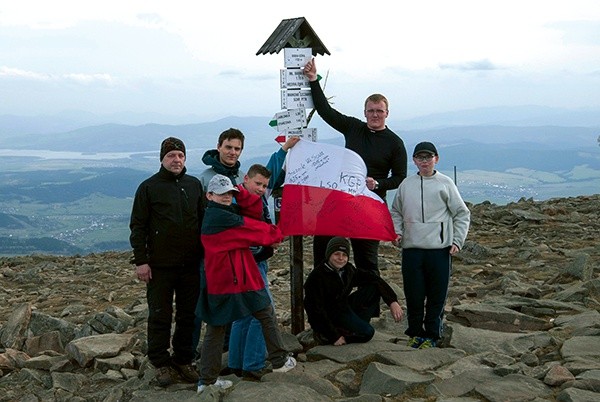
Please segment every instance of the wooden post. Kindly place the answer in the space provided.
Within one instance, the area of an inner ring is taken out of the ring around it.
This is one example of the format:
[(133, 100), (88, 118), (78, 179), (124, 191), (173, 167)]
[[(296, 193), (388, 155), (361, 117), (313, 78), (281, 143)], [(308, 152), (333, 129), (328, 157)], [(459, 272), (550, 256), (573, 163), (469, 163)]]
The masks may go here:
[(304, 330), (303, 288), (303, 236), (290, 236), (290, 277), (291, 293), (290, 291), (291, 303), (292, 333), (296, 335)]
[[(318, 54), (330, 54), (330, 53), (304, 17), (288, 19), (282, 20), (276, 29), (258, 51), (256, 55), (278, 53), (283, 49), (290, 48), (310, 49), (309, 58)], [(303, 287), (303, 236), (290, 236), (290, 274), (292, 333), (297, 334), (304, 330)], [(312, 140), (316, 142), (316, 131), (308, 130), (306, 126), (296, 126), (292, 128), (301, 133), (292, 135), (308, 136), (312, 135)], [(278, 204), (281, 199), (275, 199), (275, 220), (279, 222), (279, 213)], [(291, 108), (307, 108), (307, 103), (312, 104), (312, 98), (304, 99), (311, 102), (304, 102)], [(285, 93), (293, 88), (285, 88), (281, 96), (285, 98)], [(289, 109), (286, 102), (285, 109)], [(297, 64), (295, 68), (301, 68)]]

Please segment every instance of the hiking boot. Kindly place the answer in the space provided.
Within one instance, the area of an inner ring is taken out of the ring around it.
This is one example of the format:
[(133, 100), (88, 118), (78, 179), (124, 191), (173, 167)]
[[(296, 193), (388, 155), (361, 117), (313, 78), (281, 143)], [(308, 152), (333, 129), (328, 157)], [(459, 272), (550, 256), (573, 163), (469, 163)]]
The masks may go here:
[(198, 382), (199, 376), (197, 372), (191, 364), (180, 365), (174, 362), (172, 364), (175, 369), (180, 375), (185, 382), (194, 383)]
[(269, 373), (273, 372), (273, 370), (269, 368), (265, 367), (261, 369), (256, 371), (248, 371), (244, 370), (242, 371), (242, 375), (244, 379), (259, 381), (260, 381), (263, 376)]
[(296, 367), (296, 361), (294, 357), (289, 356), (287, 360), (281, 367), (273, 369), (273, 372), (285, 373), (291, 370)]
[(425, 341), (425, 339), (420, 337), (412, 337), (408, 340), (407, 345), (408, 346), (412, 348), (419, 348), (424, 341)]
[(435, 348), (437, 346), (437, 342), (434, 340), (430, 338), (425, 338), (421, 344), (418, 348), (421, 349)]
[(214, 386), (220, 389), (225, 389), (229, 388), (233, 385), (233, 381), (225, 380), (218, 378), (215, 383), (211, 384), (204, 384), (198, 383), (197, 393), (202, 393), (207, 387)]
[(163, 367), (156, 368), (156, 377), (155, 377), (160, 387), (166, 387), (172, 384), (173, 380), (171, 370), (172, 369), (168, 366), (161, 366)]
[(232, 375), (232, 374), (238, 377), (242, 377), (243, 376), (243, 372), (242, 369), (227, 367), (226, 367), (220, 371), (219, 375), (223, 376)]

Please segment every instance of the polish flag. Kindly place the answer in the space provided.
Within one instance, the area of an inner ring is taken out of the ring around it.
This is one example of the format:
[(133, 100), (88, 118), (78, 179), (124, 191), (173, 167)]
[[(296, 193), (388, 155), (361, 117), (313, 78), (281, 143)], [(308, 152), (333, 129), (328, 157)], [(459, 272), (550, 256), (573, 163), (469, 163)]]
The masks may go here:
[(279, 226), (284, 235), (324, 235), (390, 241), (394, 240), (396, 236), (391, 216), (386, 203), (376, 194), (366, 188), (366, 166), (360, 156), (353, 151), (339, 146), (302, 140), (289, 150), (286, 159), (286, 175), (283, 191)]

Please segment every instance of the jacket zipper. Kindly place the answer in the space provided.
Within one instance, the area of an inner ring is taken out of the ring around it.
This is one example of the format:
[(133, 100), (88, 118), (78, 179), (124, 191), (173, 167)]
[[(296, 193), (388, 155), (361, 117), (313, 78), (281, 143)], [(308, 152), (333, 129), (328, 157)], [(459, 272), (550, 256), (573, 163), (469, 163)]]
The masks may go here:
[(238, 280), (236, 274), (234, 265), (232, 260), (231, 253), (229, 250), (228, 254), (230, 262), (230, 265), (233, 277), (233, 284), (236, 285), (238, 284)]

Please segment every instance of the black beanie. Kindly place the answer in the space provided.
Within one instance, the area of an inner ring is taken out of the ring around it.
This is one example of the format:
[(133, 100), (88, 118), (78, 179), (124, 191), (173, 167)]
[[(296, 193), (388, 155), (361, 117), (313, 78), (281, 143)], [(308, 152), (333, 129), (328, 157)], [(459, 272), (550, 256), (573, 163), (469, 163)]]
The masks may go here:
[(328, 261), (330, 257), (333, 253), (337, 251), (341, 251), (345, 253), (350, 257), (350, 243), (346, 238), (342, 237), (334, 237), (328, 242), (326, 250), (326, 261)]
[(169, 152), (173, 150), (177, 150), (182, 151), (185, 156), (186, 152), (184, 143), (180, 139), (173, 137), (169, 137), (162, 141), (160, 155), (160, 161), (162, 161), (165, 155)]

